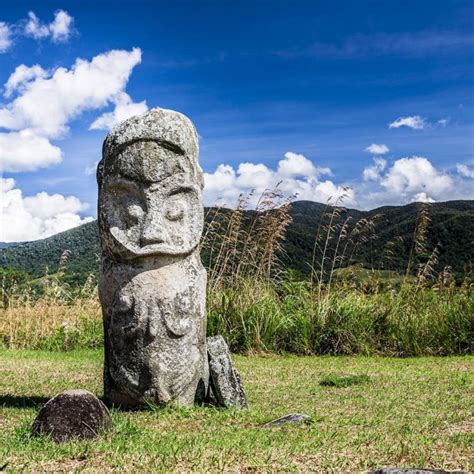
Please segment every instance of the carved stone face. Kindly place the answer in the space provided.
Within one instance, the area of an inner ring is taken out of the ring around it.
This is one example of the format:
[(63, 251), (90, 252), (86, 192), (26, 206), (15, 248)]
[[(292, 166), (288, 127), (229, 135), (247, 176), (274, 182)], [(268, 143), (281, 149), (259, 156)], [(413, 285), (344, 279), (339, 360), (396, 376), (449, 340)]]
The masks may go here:
[(155, 140), (140, 140), (129, 144), (118, 150), (117, 154), (103, 163), (102, 178), (99, 199), (99, 216), (103, 248), (114, 254), (118, 254), (126, 258), (157, 255), (176, 256), (190, 254), (198, 244), (203, 230), (203, 209), (200, 183), (196, 182), (191, 159), (179, 147), (167, 142)]

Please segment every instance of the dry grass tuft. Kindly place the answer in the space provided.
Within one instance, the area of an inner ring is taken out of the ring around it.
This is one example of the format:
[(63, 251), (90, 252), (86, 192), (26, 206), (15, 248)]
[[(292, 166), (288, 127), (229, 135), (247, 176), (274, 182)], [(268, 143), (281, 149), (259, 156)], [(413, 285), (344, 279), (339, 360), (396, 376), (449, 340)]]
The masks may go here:
[[(255, 353), (272, 352), (292, 352), (300, 354), (327, 354), (443, 355), (468, 353), (474, 349), (474, 293), (469, 281), (457, 286), (449, 266), (438, 273), (437, 262), (442, 248), (429, 249), (427, 243), (430, 222), (428, 205), (421, 206), (413, 236), (409, 263), (404, 276), (383, 270), (387, 262), (397, 250), (397, 237), (387, 247), (384, 257), (377, 267), (366, 269), (354, 265), (354, 256), (359, 246), (377, 238), (374, 225), (380, 215), (354, 222), (345, 217), (344, 194), (332, 205), (327, 204), (315, 233), (310, 279), (304, 280), (284, 269), (281, 260), (286, 230), (291, 222), (290, 210), (292, 198), (286, 198), (277, 187), (262, 194), (254, 211), (246, 212), (253, 195), (241, 196), (235, 209), (212, 208), (208, 226), (202, 240), (202, 253), (208, 267), (208, 326), (210, 334), (220, 333), (227, 339), (234, 351)], [(102, 345), (102, 328), (100, 307), (92, 278), (81, 288), (70, 288), (62, 279), (67, 262), (67, 254), (63, 254), (58, 273), (30, 282), (2, 281), (0, 314), (0, 344), (7, 347), (69, 350), (82, 347), (94, 348)]]

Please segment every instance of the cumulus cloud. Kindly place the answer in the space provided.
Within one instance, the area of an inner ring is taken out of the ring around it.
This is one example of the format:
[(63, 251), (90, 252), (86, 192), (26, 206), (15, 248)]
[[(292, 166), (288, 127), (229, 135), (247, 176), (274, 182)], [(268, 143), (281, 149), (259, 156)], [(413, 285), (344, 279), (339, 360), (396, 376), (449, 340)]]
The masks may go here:
[(47, 77), (38, 77), (24, 85), (25, 90), (12, 102), (4, 107), (0, 108), (0, 126), (14, 130), (28, 128), (43, 136), (58, 137), (67, 132), (67, 122), (86, 110), (100, 108), (106, 105), (123, 90), (133, 69), (141, 60), (141, 51), (138, 47), (130, 51), (114, 50), (96, 56), (90, 61), (78, 59), (69, 70), (62, 67), (56, 69)]
[(148, 109), (146, 101), (143, 101), (138, 103), (134, 103), (128, 94), (124, 92), (120, 92), (113, 100), (115, 104), (114, 111), (105, 113), (100, 116), (90, 125), (90, 129), (99, 129), (110, 130), (117, 124), (133, 116), (144, 114)]
[(453, 186), (453, 180), (449, 175), (436, 169), (427, 158), (416, 156), (397, 159), (384, 177), (381, 179), (380, 183), (383, 187), (392, 192), (403, 195), (410, 193), (414, 193), (425, 192), (432, 197), (437, 197), (442, 195)]
[(277, 171), (278, 175), (284, 178), (303, 177), (317, 177), (321, 175), (333, 175), (329, 167), (317, 167), (308, 159), (304, 155), (291, 152), (287, 152), (284, 156), (285, 158), (279, 161)]
[(459, 176), (453, 175), (434, 166), (426, 157), (414, 156), (397, 159), (389, 167), (385, 160), (376, 158), (373, 166), (365, 168), (363, 172), (364, 182), (355, 186), (356, 191), (359, 198), (357, 203), (358, 207), (371, 209), (377, 206), (406, 204), (412, 202), (436, 202), (457, 199), (473, 199), (473, 191), (467, 180)]
[(458, 164), (456, 165), (457, 171), (461, 176), (468, 178), (474, 178), (474, 169), (472, 169), (466, 165), (464, 164)]
[(436, 201), (434, 199), (429, 197), (425, 192), (421, 192), (416, 194), (415, 194), (411, 201), (412, 202), (432, 203)]
[(13, 43), (13, 37), (23, 36), (32, 38), (38, 40), (49, 37), (55, 43), (65, 42), (68, 41), (73, 32), (73, 26), (74, 18), (69, 13), (64, 10), (57, 10), (51, 23), (47, 24), (41, 21), (33, 11), (30, 11), (27, 18), (12, 24), (4, 22), (0, 22), (0, 54), (8, 51)]
[(132, 51), (114, 50), (96, 56), (89, 61), (78, 58), (70, 69), (62, 67), (47, 72), (38, 65), (28, 67), (24, 65), (18, 66), (5, 83), (5, 96), (17, 95), (14, 100), (0, 108), (0, 127), (8, 129), (10, 133), (0, 133), (0, 160), (4, 162), (4, 171), (28, 171), (59, 162), (61, 158), (61, 152), (59, 148), (51, 144), (49, 140), (63, 137), (69, 130), (68, 123), (85, 111), (99, 109), (115, 101), (120, 104), (120, 112), (146, 108), (146, 103), (133, 104), (124, 90), (133, 69), (141, 60), (141, 50), (135, 47)]
[(32, 171), (61, 162), (62, 158), (62, 152), (60, 148), (51, 144), (47, 138), (37, 135), (30, 130), (26, 129), (19, 132), (0, 133), (0, 172), (8, 171), (13, 172)]
[(54, 42), (63, 42), (68, 40), (71, 34), (73, 19), (66, 11), (62, 10), (57, 10), (55, 14), (53, 22), (49, 25), (49, 29)]
[(28, 19), (25, 25), (24, 32), (26, 36), (30, 36), (36, 39), (40, 39), (49, 36), (50, 32), (48, 26), (42, 23), (39, 19), (34, 12), (30, 11), (28, 14)]
[(262, 163), (241, 163), (235, 167), (227, 164), (220, 164), (214, 172), (205, 173), (205, 186), (204, 193), (206, 204), (210, 205), (217, 204), (231, 207), (235, 205), (240, 195), (253, 192), (249, 202), (250, 206), (254, 206), (263, 192), (278, 186), (285, 196), (296, 195), (297, 200), (310, 200), (320, 202), (334, 202), (342, 196), (344, 205), (361, 209), (370, 209), (387, 205), (402, 205), (414, 202), (437, 202), (458, 199), (474, 199), (472, 184), (468, 178), (474, 177), (474, 170), (464, 165), (458, 165), (458, 174), (451, 174), (433, 165), (428, 158), (419, 156), (404, 157), (391, 162), (379, 156), (373, 157), (373, 164), (363, 170), (362, 179), (351, 182), (350, 188), (335, 179), (321, 179), (322, 174), (332, 174), (330, 169), (317, 167), (303, 155), (288, 152), (274, 169)]
[(382, 155), (388, 153), (390, 150), (388, 146), (384, 144), (377, 144), (373, 143), (364, 150), (375, 155)]
[(15, 186), (15, 180), (0, 178), (1, 207), (2, 206), (0, 233), (0, 241), (7, 242), (34, 240), (47, 237), (56, 233), (64, 231), (81, 224), (92, 221), (92, 217), (81, 218), (79, 213), (87, 208), (79, 199), (73, 196), (66, 197), (59, 194), (50, 195), (44, 192), (31, 196), (24, 197), (21, 190)]
[(72, 31), (73, 17), (63, 10), (59, 10), (55, 12), (53, 21), (48, 24), (43, 23), (36, 15), (33, 11), (28, 12), (28, 19), (25, 23), (24, 30), (24, 35), (29, 36), (35, 39), (41, 39), (50, 36), (53, 42), (64, 42), (68, 40)]
[(16, 67), (15, 71), (10, 75), (7, 81), (4, 86), (4, 97), (9, 98), (15, 91), (20, 92), (24, 92), (26, 85), (31, 81), (37, 78), (43, 78), (47, 77), (47, 72), (41, 66), (37, 65), (29, 67), (23, 64)]
[(377, 157), (373, 157), (374, 165), (367, 167), (363, 170), (363, 177), (364, 181), (374, 181), (379, 179), (382, 172), (386, 167), (387, 163), (385, 159)]
[(315, 166), (310, 160), (303, 155), (291, 152), (287, 152), (282, 160), (280, 160), (276, 170), (261, 163), (240, 163), (236, 169), (229, 165), (222, 164), (212, 173), (205, 173), (205, 188), (204, 192), (206, 203), (211, 205), (217, 202), (223, 205), (233, 206), (241, 194), (247, 194), (254, 191), (249, 203), (254, 206), (262, 193), (266, 190), (273, 189), (278, 185), (279, 189), (287, 196), (296, 194), (298, 199), (325, 202), (331, 199), (335, 201), (343, 194), (347, 195), (345, 203), (354, 202), (354, 192), (350, 189), (336, 185), (330, 180), (321, 181), (319, 176), (331, 174), (331, 169)]
[(12, 37), (11, 39), (12, 34), (10, 25), (9, 25), (5, 22), (0, 22), (0, 53), (5, 53), (9, 49), (12, 44)]
[(410, 128), (417, 130), (424, 129), (427, 124), (424, 118), (423, 118), (418, 115), (413, 116), (400, 117), (394, 121), (389, 124), (389, 128), (391, 129), (395, 128), (396, 129), (404, 126)]

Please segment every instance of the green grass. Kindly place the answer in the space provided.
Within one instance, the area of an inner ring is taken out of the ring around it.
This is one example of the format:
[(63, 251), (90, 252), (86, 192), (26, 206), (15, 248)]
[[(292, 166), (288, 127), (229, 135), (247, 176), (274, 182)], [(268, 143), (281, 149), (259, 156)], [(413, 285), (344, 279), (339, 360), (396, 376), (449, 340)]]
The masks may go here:
[[(29, 438), (29, 428), (41, 403), (66, 388), (86, 388), (97, 394), (101, 393), (102, 352), (97, 350), (57, 352), (0, 350), (0, 466), (7, 464), (6, 471), (105, 471), (114, 469), (118, 471), (288, 471), (328, 470), (352, 472), (383, 466), (418, 466), (470, 471), (474, 468), (472, 451), (474, 421), (472, 400), (474, 356), (440, 358), (395, 359), (364, 357), (308, 357), (286, 356), (249, 357), (235, 356), (235, 362), (243, 377), (250, 404), (249, 411), (237, 411), (203, 407), (155, 409), (136, 412), (113, 411), (114, 430), (96, 441), (74, 442), (57, 445), (45, 439)], [(262, 429), (264, 423), (288, 413), (304, 413), (311, 416), (311, 422)], [(328, 377), (336, 381), (352, 379), (363, 383), (321, 385)]]
[(467, 285), (445, 289), (433, 288), (418, 288), (413, 284), (407, 284), (398, 289), (380, 291), (376, 288), (357, 289), (347, 285), (335, 288), (320, 297), (316, 289), (307, 282), (286, 280), (274, 285), (259, 285), (252, 281), (244, 281), (234, 287), (209, 292), (207, 300), (208, 330), (211, 335), (222, 334), (234, 352), (269, 352), (303, 354), (411, 356), (471, 354), (474, 350), (474, 289)]
[(340, 388), (360, 384), (367, 383), (371, 380), (366, 374), (358, 375), (348, 375), (340, 376), (331, 374), (321, 378), (320, 383), (321, 386), (336, 387)]

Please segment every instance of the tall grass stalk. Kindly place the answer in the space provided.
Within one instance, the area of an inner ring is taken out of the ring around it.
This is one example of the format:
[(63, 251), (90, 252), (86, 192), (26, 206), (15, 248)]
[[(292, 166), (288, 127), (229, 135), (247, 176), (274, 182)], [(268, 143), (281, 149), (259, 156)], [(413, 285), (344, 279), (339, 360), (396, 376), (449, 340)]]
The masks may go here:
[[(466, 354), (474, 350), (474, 291), (468, 281), (457, 287), (452, 272), (448, 267), (438, 272), (437, 265), (441, 248), (428, 249), (426, 236), (429, 231), (429, 206), (421, 206), (412, 239), (409, 263), (403, 276), (382, 270), (385, 262), (375, 263), (373, 268), (364, 269), (354, 265), (354, 256), (359, 245), (375, 240), (374, 223), (380, 216), (353, 222), (345, 217), (341, 199), (333, 206), (327, 204), (315, 234), (310, 278), (303, 280), (282, 267), (281, 260), (286, 229), (291, 222), (291, 198), (285, 198), (278, 188), (264, 192), (253, 212), (245, 212), (254, 195), (241, 196), (235, 209), (213, 208), (201, 245), (208, 267), (208, 285), (207, 306), (209, 335), (222, 334), (234, 351), (251, 353), (262, 352), (291, 352), (299, 354), (376, 354), (400, 356)], [(32, 283), (3, 282), (0, 315), (0, 344), (7, 347), (64, 350), (82, 347), (99, 347), (102, 343), (102, 327), (100, 307), (92, 277), (80, 289), (68, 287), (61, 279), (68, 259), (64, 254), (57, 274), (47, 275)], [(385, 253), (388, 259), (398, 243), (396, 237)]]

